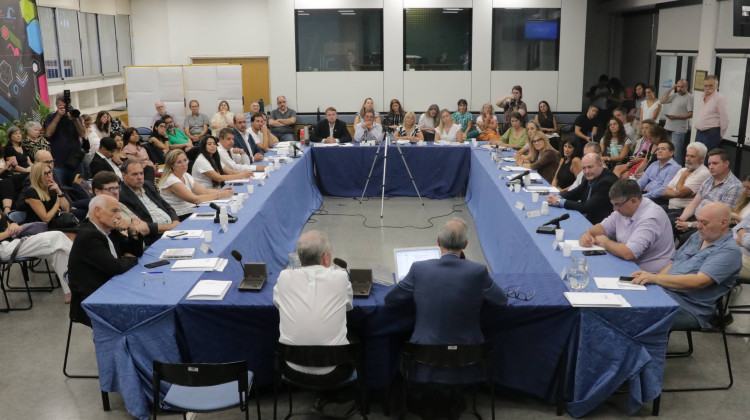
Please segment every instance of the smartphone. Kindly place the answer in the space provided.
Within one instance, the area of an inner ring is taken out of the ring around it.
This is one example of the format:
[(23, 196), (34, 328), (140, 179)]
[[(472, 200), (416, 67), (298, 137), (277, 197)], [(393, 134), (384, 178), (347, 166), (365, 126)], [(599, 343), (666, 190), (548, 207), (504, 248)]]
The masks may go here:
[(585, 256), (589, 256), (606, 255), (606, 251), (600, 250), (586, 250), (588, 251), (584, 251), (581, 253)]
[(619, 278), (619, 282), (629, 283), (636, 277), (626, 276), (620, 276)]
[(149, 268), (155, 268), (161, 266), (170, 264), (169, 263), (169, 261), (164, 260), (161, 260), (147, 264), (144, 265), (144, 267)]

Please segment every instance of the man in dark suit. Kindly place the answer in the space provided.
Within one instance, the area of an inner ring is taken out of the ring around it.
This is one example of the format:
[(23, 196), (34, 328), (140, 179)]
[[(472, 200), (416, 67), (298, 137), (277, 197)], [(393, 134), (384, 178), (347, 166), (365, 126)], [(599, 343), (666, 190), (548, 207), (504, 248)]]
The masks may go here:
[(234, 123), (234, 141), (235, 145), (243, 150), (247, 156), (252, 157), (252, 162), (262, 161), (264, 157), (262, 152), (255, 142), (247, 127), (246, 117), (240, 113), (234, 115), (233, 119)]
[(148, 225), (149, 233), (145, 239), (146, 245), (150, 245), (161, 237), (162, 233), (176, 227), (179, 223), (179, 219), (174, 209), (161, 197), (153, 183), (144, 180), (144, 173), (142, 164), (136, 160), (128, 159), (122, 165), (123, 180), (120, 186), (120, 202), (130, 212)]
[(91, 322), (81, 306), (81, 302), (114, 276), (125, 272), (137, 264), (139, 256), (143, 255), (143, 238), (134, 227), (128, 228), (124, 234), (117, 229), (120, 222), (120, 205), (114, 197), (100, 194), (92, 199), (89, 206), (89, 219), (82, 222), (72, 246), (68, 262), (68, 278), (72, 294), (71, 304), (69, 316), (72, 321), (91, 326)]
[(548, 195), (547, 200), (550, 205), (576, 210), (585, 215), (590, 222), (595, 225), (599, 223), (612, 213), (613, 207), (609, 198), (610, 187), (619, 179), (610, 170), (602, 166), (601, 156), (595, 153), (589, 153), (582, 158), (582, 171), (584, 175), (584, 179), (578, 187), (564, 192), (559, 195)]
[(100, 143), (100, 147), (94, 155), (89, 166), (92, 177), (101, 171), (108, 171), (113, 172), (121, 178), (122, 176), (120, 169), (117, 166), (111, 159), (117, 147), (115, 140), (109, 137), (103, 137)]
[(310, 139), (313, 142), (337, 143), (352, 142), (351, 135), (348, 130), (346, 123), (341, 120), (337, 119), (337, 110), (333, 107), (328, 107), (326, 110), (326, 117), (318, 123), (315, 131)]

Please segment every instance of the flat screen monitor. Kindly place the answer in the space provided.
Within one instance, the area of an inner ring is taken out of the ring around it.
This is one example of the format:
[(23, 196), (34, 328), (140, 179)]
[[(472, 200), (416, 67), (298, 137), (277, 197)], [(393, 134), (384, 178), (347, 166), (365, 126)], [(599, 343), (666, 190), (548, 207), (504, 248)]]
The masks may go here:
[(394, 248), (394, 252), (396, 267), (396, 281), (398, 282), (402, 280), (408, 273), (412, 264), (415, 262), (440, 258), (440, 250), (436, 245), (431, 247)]
[(559, 29), (559, 21), (527, 21), (525, 25), (525, 39), (530, 40), (554, 40), (558, 39)]

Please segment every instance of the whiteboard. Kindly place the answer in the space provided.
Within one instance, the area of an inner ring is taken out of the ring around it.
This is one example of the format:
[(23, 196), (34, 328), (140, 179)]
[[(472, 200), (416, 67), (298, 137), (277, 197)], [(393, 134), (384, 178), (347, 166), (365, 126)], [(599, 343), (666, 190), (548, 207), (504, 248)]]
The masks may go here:
[(158, 101), (164, 102), (168, 113), (174, 117), (176, 125), (182, 126), (186, 114), (189, 101), (196, 98), (201, 105), (201, 112), (207, 115), (211, 118), (216, 111), (220, 100), (227, 100), (231, 110), (242, 110), (242, 92), (241, 65), (187, 65), (183, 66), (125, 66), (125, 84), (130, 126), (151, 128), (151, 122), (156, 112), (154, 104)]
[(719, 92), (727, 98), (727, 108), (729, 115), (729, 125), (726, 133), (724, 139), (736, 142), (739, 129), (740, 116), (744, 86), (747, 58), (728, 58), (724, 57), (721, 62), (721, 73), (719, 77)]

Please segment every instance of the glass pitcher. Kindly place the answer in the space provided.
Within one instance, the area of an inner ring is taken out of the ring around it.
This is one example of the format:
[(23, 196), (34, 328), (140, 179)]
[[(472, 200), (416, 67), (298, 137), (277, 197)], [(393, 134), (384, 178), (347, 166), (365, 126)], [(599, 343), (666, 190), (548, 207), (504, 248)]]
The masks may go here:
[(566, 274), (566, 278), (571, 288), (575, 290), (581, 290), (586, 287), (593, 272), (591, 266), (586, 263), (586, 259), (583, 257), (571, 257), (571, 265)]

